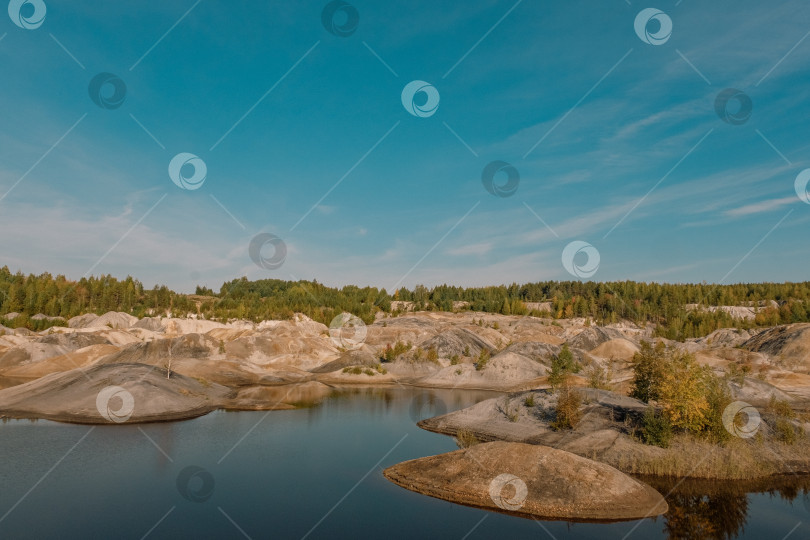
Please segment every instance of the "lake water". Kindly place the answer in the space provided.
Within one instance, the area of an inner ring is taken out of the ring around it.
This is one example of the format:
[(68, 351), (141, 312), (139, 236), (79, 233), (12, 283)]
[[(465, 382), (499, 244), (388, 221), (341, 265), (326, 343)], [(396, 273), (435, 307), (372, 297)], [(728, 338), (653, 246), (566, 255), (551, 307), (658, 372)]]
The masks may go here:
[(639, 521), (604, 524), (537, 521), (456, 505), (411, 492), (386, 481), (381, 470), (397, 462), (456, 449), (452, 438), (420, 430), (413, 420), (460, 408), (496, 395), (490, 392), (430, 390), (397, 388), (341, 390), (311, 408), (268, 412), (216, 412), (194, 420), (162, 424), (99, 426), (95, 427), (48, 422), (10, 421), (0, 426), (0, 538), (373, 538), (692, 538), (810, 538), (810, 506), (807, 493), (793, 481), (783, 482), (778, 493), (746, 493), (735, 489), (708, 495), (705, 489), (686, 484), (668, 498), (672, 509), (667, 516)]

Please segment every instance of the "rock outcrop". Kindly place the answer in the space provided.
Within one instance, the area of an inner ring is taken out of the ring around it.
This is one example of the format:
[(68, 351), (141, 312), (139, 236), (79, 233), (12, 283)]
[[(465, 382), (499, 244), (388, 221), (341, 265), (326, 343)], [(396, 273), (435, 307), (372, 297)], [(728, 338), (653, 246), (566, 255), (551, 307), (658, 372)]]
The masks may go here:
[(46, 376), (37, 380), (0, 391), (0, 409), (4, 416), (15, 418), (42, 418), (73, 423), (102, 424), (135, 423), (177, 420), (191, 418), (205, 414), (221, 406), (230, 393), (229, 389), (216, 384), (206, 383), (175, 373), (168, 379), (165, 370), (141, 364), (115, 364), (94, 366)]
[(391, 481), (413, 491), (452, 502), (493, 510), (541, 518), (589, 521), (609, 521), (641, 519), (666, 513), (668, 506), (663, 497), (651, 487), (607, 465), (549, 447), (516, 443), (492, 442), (477, 445), (450, 453), (403, 462), (385, 470), (383, 475)]
[[(557, 394), (545, 390), (521, 392), (483, 401), (467, 408), (420, 421), (418, 425), (427, 430), (454, 436), (463, 433), (480, 441), (504, 441), (549, 446), (608, 464), (627, 473), (668, 475), (697, 478), (749, 478), (779, 474), (810, 472), (810, 444), (800, 442), (792, 446), (781, 443), (775, 433), (776, 417), (761, 405), (757, 411), (763, 418), (755, 423), (760, 443), (741, 438), (736, 443), (720, 446), (708, 441), (694, 440), (681, 440), (666, 449), (643, 443), (638, 430), (644, 413), (650, 406), (625, 395), (603, 390), (578, 388), (583, 404), (578, 408), (581, 418), (572, 429), (555, 429)], [(758, 393), (774, 392), (775, 388), (761, 381), (755, 382), (749, 378), (742, 386), (734, 382), (728, 382), (733, 399), (746, 400)], [(793, 429), (804, 428), (801, 420), (792, 420)], [(774, 393), (778, 399), (789, 399), (785, 393)]]
[(764, 331), (747, 340), (741, 345), (744, 349), (769, 355), (776, 361), (805, 368), (810, 367), (810, 323), (797, 323), (795, 324), (777, 326)]

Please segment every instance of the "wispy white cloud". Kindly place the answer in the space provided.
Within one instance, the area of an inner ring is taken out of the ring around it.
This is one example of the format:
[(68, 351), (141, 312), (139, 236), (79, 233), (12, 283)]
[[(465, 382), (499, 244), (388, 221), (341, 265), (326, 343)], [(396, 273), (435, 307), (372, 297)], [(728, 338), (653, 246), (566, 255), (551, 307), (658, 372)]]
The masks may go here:
[(465, 245), (450, 249), (446, 252), (449, 254), (458, 256), (473, 255), (481, 256), (490, 252), (493, 246), (491, 242), (484, 242), (480, 243)]
[(333, 205), (328, 205), (320, 204), (322, 205), (317, 205), (316, 208), (320, 213), (327, 215), (333, 214), (337, 207)]
[(771, 211), (782, 207), (783, 206), (797, 202), (797, 197), (787, 197), (783, 198), (766, 200), (729, 210), (725, 212), (726, 215), (735, 217), (746, 216)]
[[(166, 199), (145, 219), (127, 234), (159, 197), (133, 197), (128, 198), (122, 208), (110, 208), (107, 213), (88, 214), (86, 209), (64, 204), (49, 209), (22, 203), (3, 209), (3, 223), (15, 223), (14, 233), (0, 235), (0, 252), (4, 254), (3, 263), (26, 272), (38, 273), (44, 271), (63, 273), (77, 279), (94, 266), (93, 274), (109, 273), (120, 276), (134, 275), (148, 284), (163, 283), (185, 290), (189, 284), (189, 276), (193, 271), (215, 273), (219, 277), (233, 274), (236, 268), (234, 263), (245, 249), (250, 238), (244, 238), (236, 248), (224, 236), (208, 233), (203, 249), (197, 237), (188, 237), (176, 229), (157, 225), (170, 217), (171, 212)], [(99, 263), (102, 257), (112, 246), (116, 247)]]

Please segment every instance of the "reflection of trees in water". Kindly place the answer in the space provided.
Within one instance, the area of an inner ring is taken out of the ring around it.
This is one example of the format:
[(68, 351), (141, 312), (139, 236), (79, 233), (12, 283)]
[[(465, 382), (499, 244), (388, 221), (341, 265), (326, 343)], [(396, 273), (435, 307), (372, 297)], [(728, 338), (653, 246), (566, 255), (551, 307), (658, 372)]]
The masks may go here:
[(737, 495), (725, 493), (713, 495), (689, 495), (671, 494), (668, 498), (669, 510), (665, 515), (665, 531), (672, 540), (703, 538), (715, 540), (732, 540), (743, 532), (747, 517), (748, 499), (746, 494)]
[(802, 502), (810, 513), (810, 475), (784, 475), (744, 481), (729, 482), (693, 479), (683, 480), (649, 477), (640, 478), (667, 496), (669, 510), (664, 516), (665, 522), (664, 531), (671, 540), (683, 540), (697, 538), (704, 538), (714, 540), (733, 540), (744, 533), (749, 503), (748, 494), (766, 493), (794, 503)]

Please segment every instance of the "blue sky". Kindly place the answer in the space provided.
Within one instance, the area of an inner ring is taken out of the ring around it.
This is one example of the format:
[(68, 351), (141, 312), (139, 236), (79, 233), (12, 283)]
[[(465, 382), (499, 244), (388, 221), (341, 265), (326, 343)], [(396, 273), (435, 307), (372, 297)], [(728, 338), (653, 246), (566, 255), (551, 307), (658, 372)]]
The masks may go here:
[[(160, 283), (185, 292), (202, 283), (217, 290), (223, 281), (244, 275), (250, 278), (315, 279), (330, 285), (480, 285), (572, 278), (561, 262), (562, 251), (572, 240), (588, 242), (600, 253), (600, 265), (590, 279), (683, 282), (807, 281), (810, 253), (806, 246), (810, 209), (796, 194), (793, 180), (810, 165), (810, 71), (809, 6), (796, 0), (773, 6), (754, 1), (664, 1), (651, 5), (630, 1), (351, 2), (359, 15), (358, 29), (346, 38), (331, 34), (320, 22), (325, 2), (151, 2), (132, 7), (117, 3), (44, 0), (48, 14), (38, 29), (20, 29), (8, 16), (0, 20), (0, 231), (0, 264), (34, 273), (134, 275), (148, 286)], [(169, 161), (183, 151), (198, 156), (208, 168), (204, 184), (197, 190), (181, 190), (168, 175)], [(248, 256), (249, 241), (262, 231), (283, 239), (288, 256), (277, 270), (260, 269)], [(637, 13), (653, 5), (672, 20), (672, 36), (662, 45), (646, 44), (633, 29)], [(429, 117), (412, 116), (402, 105), (401, 92), (414, 79), (432, 84), (440, 95), (439, 108)], [(113, 73), (127, 85), (124, 103), (116, 109), (99, 108), (88, 96), (89, 81), (101, 72)], [(715, 112), (715, 97), (726, 88), (740, 89), (754, 103), (751, 118), (738, 126), (723, 122)], [(494, 196), (482, 186), (482, 169), (499, 159), (519, 170), (520, 184), (511, 197)]]

